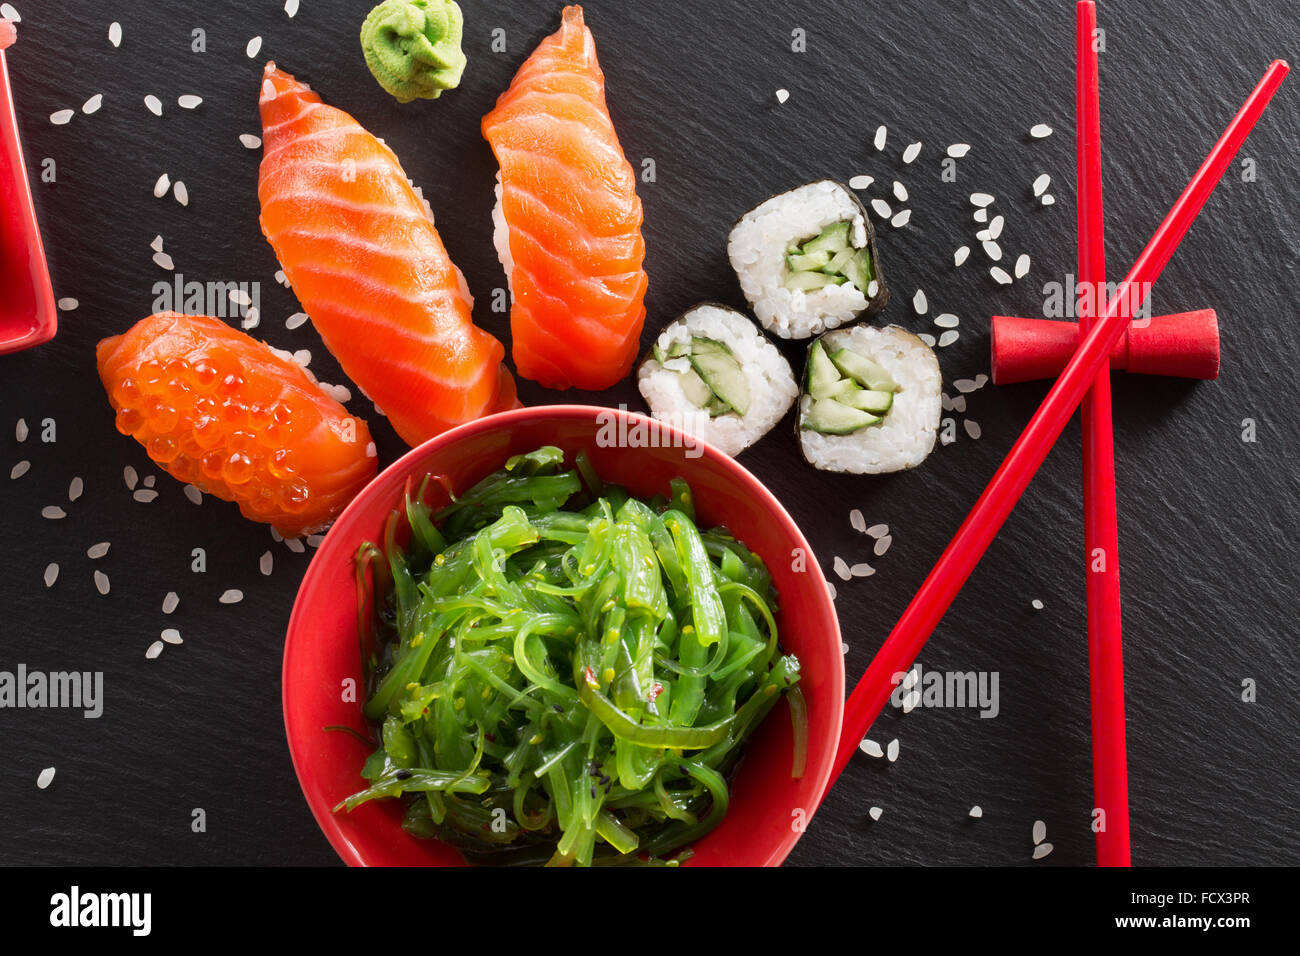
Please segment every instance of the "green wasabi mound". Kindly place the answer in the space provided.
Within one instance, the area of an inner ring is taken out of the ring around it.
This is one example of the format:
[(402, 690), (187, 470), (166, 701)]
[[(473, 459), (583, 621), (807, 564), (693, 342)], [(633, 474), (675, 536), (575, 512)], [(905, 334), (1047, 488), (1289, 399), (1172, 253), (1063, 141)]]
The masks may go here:
[(467, 61), (462, 49), (463, 18), (459, 6), (451, 0), (385, 0), (372, 9), (363, 24), (360, 37), (366, 63), (379, 84), (400, 102), (406, 103), (418, 98), (435, 99), (445, 90), (454, 89), (459, 83)]

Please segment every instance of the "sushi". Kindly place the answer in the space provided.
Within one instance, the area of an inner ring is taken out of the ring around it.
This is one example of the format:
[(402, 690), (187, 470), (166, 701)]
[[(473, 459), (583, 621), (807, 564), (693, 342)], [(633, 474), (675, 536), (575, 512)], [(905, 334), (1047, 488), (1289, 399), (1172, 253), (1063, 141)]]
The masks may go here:
[(377, 473), (377, 458), (366, 423), (350, 414), (291, 358), (214, 318), (168, 312), (146, 317), (123, 334), (100, 341), (96, 349), (97, 369), (115, 412), (117, 430), (140, 441), (150, 458), (178, 480), (237, 504), (245, 517), (270, 524), (286, 538), (322, 530)]
[(400, 437), (413, 446), (447, 429), (494, 412), (518, 406), (514, 380), (503, 363), (504, 346), (471, 322), (472, 299), (463, 276), (448, 256), (426, 203), (418, 196), (394, 154), (347, 113), (327, 105), (308, 86), (267, 63), (260, 98), (264, 149), (259, 181), (262, 228), (305, 311), (346, 374), (378, 405)]
[(878, 328), (861, 325), (823, 335), (810, 346), (799, 410), (799, 437), (802, 454), (809, 463), (821, 470), (866, 474), (888, 473), (917, 466), (933, 451), (941, 417), (942, 378), (935, 352), (913, 334), (895, 326)]
[(662, 330), (638, 372), (638, 386), (654, 416), (734, 456), (762, 437), (786, 414), (798, 396), (798, 386), (788, 362), (747, 316), (719, 304), (701, 303)]
[(626, 376), (635, 362), (645, 315), (646, 274), (643, 268), (642, 207), (635, 190), (636, 176), (621, 147), (606, 106), (603, 74), (580, 6), (566, 6), (558, 32), (542, 40), (482, 122), (482, 130), (499, 163), (494, 241), (511, 290), (512, 355), (520, 375), (551, 388), (605, 389)]
[(874, 230), (868, 212), (846, 186), (830, 180), (815, 181), (769, 199), (744, 215), (729, 234), (728, 255), (744, 293), (763, 327), (782, 338), (805, 339), (883, 310), (888, 301), (888, 292), (876, 247)]

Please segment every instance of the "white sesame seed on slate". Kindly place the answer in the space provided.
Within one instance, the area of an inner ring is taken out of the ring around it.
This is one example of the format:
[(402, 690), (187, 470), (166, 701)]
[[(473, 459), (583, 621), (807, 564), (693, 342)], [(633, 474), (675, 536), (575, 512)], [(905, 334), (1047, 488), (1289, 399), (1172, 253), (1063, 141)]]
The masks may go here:
[(123, 475), (124, 481), (128, 490), (134, 490), (139, 481), (136, 469), (130, 465), (126, 465), (123, 470)]
[(107, 575), (103, 571), (95, 570), (93, 576), (95, 586), (100, 595), (108, 595), (110, 591), (110, 581)]
[(1031, 137), (1040, 139), (1052, 135), (1053, 129), (1046, 124), (1039, 123), (1032, 127), (1029, 132)]
[(899, 754), (900, 744), (898, 739), (894, 737), (886, 747), (886, 757), (891, 763), (896, 761)]
[(162, 603), (162, 613), (168, 615), (172, 614), (179, 605), (179, 597), (177, 593), (173, 591), (169, 591), (165, 596)]
[(864, 515), (860, 509), (855, 508), (850, 511), (849, 518), (851, 527), (857, 532), (862, 533), (866, 532), (866, 527)]
[(138, 502), (143, 503), (150, 503), (158, 497), (158, 491), (148, 488), (140, 488), (133, 492), (133, 499)]
[(179, 630), (172, 628), (167, 628), (162, 631), (160, 635), (161, 639), (166, 643), (174, 645), (181, 645), (183, 641)]
[(31, 464), (29, 460), (24, 459), (19, 461), (12, 467), (10, 475), (11, 480), (16, 480), (22, 477), (29, 471)]
[(892, 209), (888, 203), (881, 199), (877, 198), (872, 201), (872, 208), (881, 219), (890, 219), (892, 215)]
[(289, 550), (295, 553), (304, 553), (306, 549), (304, 543), (298, 538), (291, 538), (284, 541)]
[(952, 158), (961, 158), (965, 156), (969, 153), (971, 146), (965, 143), (957, 143), (950, 145), (947, 149), (947, 155)]
[(953, 382), (954, 387), (961, 393), (967, 393), (975, 391), (979, 387), (975, 380), (969, 379), (958, 379)]
[(263, 144), (259, 136), (245, 133), (239, 135), (239, 140), (244, 147), (251, 150), (259, 148)]
[(989, 238), (995, 240), (999, 239), (1006, 221), (1003, 215), (998, 215), (993, 218), (989, 224)]
[(1046, 825), (1044, 821), (1040, 820), (1036, 820), (1033, 825), (1032, 830), (1032, 838), (1035, 845), (1042, 843), (1046, 836)]
[(222, 604), (232, 604), (239, 603), (243, 598), (243, 592), (238, 589), (228, 589), (222, 593), (218, 600)]
[(840, 579), (846, 581), (850, 580), (852, 576), (850, 568), (846, 562), (840, 556), (835, 556), (833, 560), (833, 571)]
[(904, 202), (908, 201), (909, 195), (907, 190), (902, 182), (895, 180), (893, 183), (893, 192), (895, 196), (899, 201)]
[(197, 108), (203, 101), (203, 97), (193, 94), (185, 94), (178, 97), (177, 103), (181, 108), (189, 110)]
[(864, 190), (870, 187), (874, 181), (874, 177), (866, 175), (858, 175), (853, 177), (849, 181), (849, 187), (855, 190)]
[(115, 21), (109, 25), (108, 36), (109, 41), (115, 48), (120, 47), (122, 39), (122, 28), (119, 22)]
[(879, 743), (869, 739), (864, 738), (859, 745), (859, 749), (865, 754), (874, 758), (879, 758), (883, 756), (884, 752)]
[(1047, 206), (1053, 205), (1055, 202), (1055, 197), (1049, 193), (1043, 195), (1040, 200), (1042, 205)]
[(894, 215), (890, 221), (893, 228), (901, 228), (905, 226), (910, 222), (911, 214), (911, 209), (905, 209)]
[(191, 484), (185, 486), (184, 493), (187, 498), (195, 505), (201, 505), (203, 500), (202, 492), (195, 486)]
[(95, 94), (86, 101), (82, 107), (82, 112), (88, 115), (94, 114), (101, 108), (103, 101), (103, 94)]
[(974, 205), (980, 207), (985, 207), (989, 205), (994, 201), (995, 197), (990, 194), (977, 192), (970, 195), (970, 202)]
[(260, 311), (256, 308), (250, 307), (241, 321), (241, 328), (246, 331), (257, 327), (260, 323)]
[(37, 781), (38, 788), (42, 790), (48, 788), (55, 778), (56, 772), (56, 767), (47, 767), (42, 770), (38, 776)]
[(151, 94), (144, 96), (144, 102), (148, 110), (156, 116), (161, 116), (163, 111), (162, 103), (157, 96)]
[(962, 395), (959, 395), (951, 400), (951, 410), (961, 413), (965, 413), (967, 408), (967, 403), (966, 396)]
[(884, 125), (880, 125), (877, 130), (874, 137), (874, 146), (877, 151), (883, 151), (885, 147), (887, 139), (887, 127)]
[(1000, 261), (1002, 256), (1002, 251), (1000, 245), (990, 239), (986, 239), (982, 243), (983, 250), (988, 258), (993, 261)]
[(959, 267), (967, 260), (970, 250), (969, 246), (963, 245), (954, 251), (954, 266)]
[(165, 646), (161, 639), (152, 643), (147, 649), (145, 653), (146, 659), (156, 659), (162, 652)]
[(183, 206), (188, 206), (189, 201), (189, 197), (187, 188), (183, 181), (177, 180), (174, 185), (173, 190), (174, 198)]
[(29, 434), (29, 428), (24, 418), (19, 418), (15, 425), (15, 438), (20, 443), (25, 442)]
[(246, 56), (251, 59), (256, 57), (260, 51), (262, 44), (262, 36), (255, 36), (249, 40), (246, 46)]
[(928, 301), (923, 289), (918, 289), (915, 293), (913, 299), (913, 305), (915, 312), (919, 315), (925, 315), (928, 311)]
[(860, 562), (853, 565), (849, 568), (851, 576), (856, 578), (867, 577), (874, 575), (876, 569), (869, 564), (864, 562)]
[(959, 339), (960, 333), (954, 329), (950, 329), (943, 332), (939, 337), (937, 343), (939, 347), (946, 347), (954, 343)]
[(65, 125), (69, 123), (75, 114), (75, 111), (71, 109), (63, 109), (55, 112), (50, 115), (50, 122), (54, 125)]
[(1021, 254), (1016, 261), (1014, 269), (1014, 274), (1017, 279), (1025, 277), (1029, 273), (1031, 262), (1029, 254)]
[(104, 557), (109, 553), (110, 547), (110, 542), (105, 541), (92, 545), (87, 551), (87, 557), (93, 560), (96, 560)]
[(47, 506), (42, 509), (41, 513), (42, 517), (52, 520), (57, 520), (66, 517), (66, 512), (60, 506)]
[[(987, 223), (989, 216), (988, 208), (979, 208), (974, 211), (973, 218), (976, 222), (983, 223)], [(977, 238), (986, 238), (982, 235), (978, 235)]]
[(299, 9), (299, 0), (286, 0), (284, 7), (285, 12), (289, 18), (295, 17)]
[(788, 90), (782, 88), (776, 90), (775, 95), (776, 99), (779, 104), (783, 104), (788, 100), (790, 95)]
[(866, 529), (866, 534), (874, 538), (880, 538), (889, 534), (889, 526), (884, 523), (873, 525)]
[(982, 818), (983, 812), (981, 806), (975, 804), (969, 811), (968, 816), (977, 819)]
[(904, 152), (902, 159), (905, 164), (910, 164), (918, 157), (922, 149), (922, 142), (914, 142), (908, 146)]
[(990, 275), (1000, 284), (1011, 284), (1013, 280), (1011, 276), (1001, 267), (995, 266), (990, 269)]
[(273, 557), (272, 552), (268, 550), (259, 558), (259, 569), (262, 575), (267, 576), (271, 575), (273, 568)]
[(873, 821), (878, 821), (881, 817), (883, 813), (883, 809), (878, 806), (871, 806), (868, 812)]
[(304, 312), (296, 312), (289, 316), (285, 323), (286, 328), (291, 330), (296, 329), (303, 325), (308, 319), (308, 315)]
[(157, 252), (152, 258), (155, 264), (164, 269), (170, 271), (174, 271), (174, 263), (171, 256), (164, 252)]
[(956, 328), (959, 324), (959, 319), (956, 315), (949, 313), (945, 313), (938, 316), (934, 319), (934, 324), (941, 328)]
[(1033, 859), (1038, 860), (1043, 859), (1053, 851), (1053, 845), (1049, 842), (1045, 842), (1035, 847), (1033, 851)]
[(982, 430), (978, 422), (970, 419), (963, 419), (963, 425), (965, 430), (969, 437), (974, 440), (978, 440), (982, 434)]
[(45, 568), (43, 578), (45, 587), (49, 588), (53, 586), (57, 580), (59, 573), (59, 564), (52, 562)]
[(892, 544), (892, 535), (886, 534), (875, 541), (874, 550), (874, 554), (878, 557), (883, 556), (889, 549)]
[(306, 349), (299, 349), (293, 353), (292, 358), (294, 362), (305, 368), (310, 365), (312, 358), (312, 354), (310, 350)]
[(954, 421), (950, 418), (943, 418), (941, 421), (941, 427), (939, 439), (942, 445), (947, 446), (955, 441), (955, 435), (950, 431), (950, 427)]
[(324, 540), (324, 535), (318, 534), (307, 535), (306, 542), (308, 546), (314, 549), (320, 547)]
[(925, 332), (921, 332), (916, 335), (923, 343), (932, 348), (936, 345), (936, 340), (934, 336)]
[(56, 304), (59, 310), (67, 312), (74, 311), (79, 307), (79, 300), (71, 297), (67, 297), (58, 299)]
[(1036, 610), (1041, 610), (1044, 608), (1044, 604), (1041, 600), (1037, 599), (1033, 599), (1031, 602), (1031, 606)]
[(1044, 173), (1036, 178), (1032, 186), (1034, 196), (1039, 197), (1044, 193), (1050, 184), (1051, 178), (1048, 174)]

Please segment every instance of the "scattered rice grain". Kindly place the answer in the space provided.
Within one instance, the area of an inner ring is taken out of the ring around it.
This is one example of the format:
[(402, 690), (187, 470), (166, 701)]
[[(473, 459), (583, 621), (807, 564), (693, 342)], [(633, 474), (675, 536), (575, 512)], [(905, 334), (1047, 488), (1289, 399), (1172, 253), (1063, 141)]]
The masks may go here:
[(246, 46), (246, 56), (251, 59), (256, 57), (260, 51), (262, 44), (262, 36), (255, 36), (249, 40)]
[(959, 325), (959, 319), (955, 314), (945, 313), (938, 316), (934, 319), (934, 324), (939, 327), (948, 329), (955, 328)]
[(1037, 599), (1033, 599), (1031, 602), (1031, 607), (1036, 610), (1041, 610), (1044, 608), (1044, 604), (1041, 600)]
[(982, 818), (983, 814), (983, 810), (979, 805), (975, 805), (970, 810), (968, 814), (969, 817), (977, 819)]
[(250, 307), (241, 321), (241, 328), (246, 331), (256, 328), (260, 323), (260, 313), (258, 309)]
[(864, 738), (859, 745), (859, 749), (865, 754), (874, 758), (879, 758), (883, 756), (884, 752), (880, 745), (875, 741)]
[(866, 528), (864, 515), (860, 509), (855, 508), (850, 511), (849, 518), (850, 524), (852, 528), (860, 533), (864, 533)]
[(970, 438), (974, 440), (980, 439), (982, 434), (982, 430), (978, 422), (970, 419), (963, 419), (963, 425), (964, 429)]
[(99, 594), (105, 596), (109, 594), (110, 590), (110, 581), (107, 575), (103, 571), (95, 570), (93, 576), (95, 586)]
[(959, 331), (950, 329), (943, 332), (939, 337), (937, 343), (939, 347), (946, 347), (957, 341), (960, 335)]
[(165, 646), (161, 639), (152, 643), (147, 649), (145, 653), (146, 659), (156, 659), (162, 652)]
[(1014, 274), (1017, 279), (1023, 278), (1029, 273), (1031, 262), (1029, 254), (1021, 254), (1016, 261), (1014, 269)]
[(286, 328), (291, 330), (296, 329), (303, 325), (309, 318), (306, 312), (297, 312), (288, 317), (285, 323)]
[(50, 115), (50, 122), (54, 125), (65, 125), (69, 123), (75, 114), (75, 111), (71, 109), (63, 109), (55, 112)]
[(306, 549), (304, 544), (301, 539), (296, 538), (285, 539), (285, 543), (291, 552), (300, 554), (305, 552)]
[(925, 315), (928, 311), (928, 301), (923, 289), (918, 289), (915, 293), (913, 299), (913, 305), (915, 312), (919, 315)]
[(969, 153), (971, 146), (965, 143), (957, 143), (950, 145), (947, 149), (947, 155), (952, 158), (961, 158), (965, 156)]
[(29, 460), (24, 459), (19, 461), (12, 467), (10, 475), (11, 480), (15, 480), (21, 478), (30, 470), (31, 464)]
[(115, 21), (109, 25), (108, 36), (109, 41), (115, 48), (120, 47), (122, 39), (122, 28), (119, 22)]
[(60, 506), (47, 506), (42, 509), (41, 513), (42, 517), (52, 520), (58, 520), (66, 517), (66, 512)]
[(908, 192), (904, 184), (896, 180), (893, 183), (893, 192), (896, 198), (901, 202), (907, 202), (909, 197)]
[[(153, 191), (155, 197), (160, 198), (167, 194), (171, 184), (169, 175), (165, 172), (157, 179)], [(161, 252), (161, 248), (157, 251)]]
[(902, 159), (905, 164), (910, 164), (918, 157), (922, 149), (922, 142), (914, 142), (908, 146), (904, 152)]
[(158, 491), (147, 488), (140, 488), (133, 492), (133, 497), (135, 501), (142, 503), (150, 503), (158, 497)]
[(874, 212), (882, 219), (887, 220), (892, 217), (892, 210), (889, 204), (881, 199), (874, 199), (871, 204)]
[(866, 175), (858, 175), (853, 177), (849, 181), (849, 187), (855, 190), (864, 190), (870, 187), (874, 181), (873, 177)]
[(954, 254), (954, 266), (959, 267), (967, 260), (970, 250), (969, 246), (963, 245), (956, 250)]
[(868, 811), (870, 818), (874, 821), (878, 821), (881, 817), (884, 811), (878, 806), (872, 806)]
[(299, 9), (299, 0), (286, 0), (284, 7), (285, 12), (289, 18), (295, 17)]
[(138, 483), (138, 475), (136, 469), (130, 465), (126, 465), (123, 470), (123, 475), (124, 481), (128, 490), (134, 490)]
[(105, 541), (92, 545), (87, 551), (87, 557), (93, 560), (101, 559), (109, 553), (110, 547), (110, 542)]
[(173, 191), (174, 198), (183, 206), (188, 206), (189, 200), (188, 191), (186, 186), (183, 181), (178, 181), (174, 184)]
[(45, 587), (49, 588), (53, 586), (57, 580), (59, 573), (59, 564), (52, 562), (45, 568), (43, 578)]
[(840, 579), (846, 581), (850, 580), (852, 576), (850, 568), (846, 562), (840, 556), (835, 556), (833, 560), (833, 571)]
[(1011, 284), (1013, 279), (1005, 270), (998, 266), (994, 266), (990, 271), (990, 275), (1000, 284)]
[(783, 104), (788, 100), (790, 95), (788, 90), (782, 88), (776, 90), (775, 95), (776, 99), (779, 104)]
[(889, 534), (889, 526), (884, 523), (873, 525), (866, 529), (866, 534), (874, 538), (879, 538)]
[(912, 211), (909, 209), (905, 209), (894, 215), (890, 221), (892, 228), (901, 228), (907, 225), (910, 221)]
[(1050, 184), (1051, 178), (1048, 174), (1044, 173), (1036, 178), (1032, 186), (1034, 197), (1040, 197), (1044, 193)]
[(1040, 820), (1036, 820), (1033, 825), (1032, 830), (1032, 838), (1035, 845), (1042, 843), (1046, 836), (1046, 826), (1045, 821)]
[(1002, 251), (1000, 245), (991, 239), (986, 239), (982, 244), (983, 250), (988, 258), (993, 261), (1000, 261), (1002, 256)]
[(849, 569), (851, 576), (856, 578), (869, 577), (875, 574), (875, 568), (864, 562), (860, 562), (851, 566)]
[(79, 300), (71, 297), (65, 297), (58, 300), (56, 304), (59, 310), (67, 312), (74, 311), (79, 307)]
[(172, 614), (177, 608), (179, 604), (179, 597), (177, 593), (173, 591), (169, 591), (165, 596), (162, 603), (162, 613), (166, 615)]
[(979, 386), (975, 380), (969, 379), (958, 379), (953, 382), (954, 387), (961, 393), (967, 393), (975, 391)]
[(877, 151), (883, 151), (885, 147), (887, 139), (887, 127), (881, 124), (876, 131), (874, 139), (874, 146)]
[(37, 784), (38, 788), (43, 790), (49, 787), (56, 775), (56, 767), (47, 767), (40, 772), (37, 779)]
[(874, 554), (878, 557), (883, 556), (889, 549), (892, 544), (892, 535), (887, 534), (876, 540), (874, 547)]
[(86, 101), (82, 107), (83, 114), (91, 115), (95, 113), (102, 107), (103, 99), (103, 94), (95, 94)]
[(970, 202), (977, 207), (985, 207), (994, 202), (995, 198), (992, 194), (977, 192), (970, 195)]
[(1055, 197), (1051, 194), (1044, 194), (1041, 198), (1041, 204), (1045, 206), (1049, 206), (1055, 204)]
[(933, 348), (936, 344), (936, 340), (934, 336), (928, 333), (922, 332), (917, 334), (918, 338), (929, 347)]
[(1038, 860), (1043, 859), (1052, 852), (1053, 846), (1050, 842), (1046, 842), (1035, 847), (1033, 851), (1033, 859)]
[(246, 134), (240, 134), (239, 139), (240, 143), (246, 148), (251, 150), (260, 148), (262, 144), (260, 137), (252, 134), (244, 133)]
[(163, 112), (162, 104), (158, 97), (152, 94), (144, 96), (144, 102), (148, 110), (156, 116), (161, 116)]
[(203, 103), (203, 97), (192, 94), (185, 94), (178, 97), (177, 102), (182, 109), (193, 110)]
[(179, 630), (172, 628), (167, 628), (162, 631), (160, 635), (161, 639), (166, 643), (174, 645), (181, 645), (183, 641)]
[(201, 505), (203, 500), (202, 490), (191, 484), (185, 486), (184, 492), (186, 497), (195, 505)]
[(24, 418), (19, 418), (16, 423), (15, 428), (15, 437), (18, 442), (25, 442), (29, 434), (29, 428)]
[(1039, 139), (1052, 135), (1053, 129), (1046, 124), (1039, 123), (1032, 127), (1029, 132), (1031, 137)]
[(152, 257), (155, 264), (164, 269), (170, 271), (174, 271), (174, 264), (171, 256), (164, 252), (158, 252)]
[(891, 763), (896, 761), (899, 754), (900, 744), (898, 739), (894, 737), (886, 747), (886, 757)]
[(238, 589), (228, 589), (222, 593), (218, 600), (222, 604), (232, 604), (239, 603), (243, 598), (243, 592)]
[(268, 550), (259, 558), (259, 569), (262, 575), (267, 576), (271, 575), (273, 568), (273, 554)]
[(999, 239), (1003, 230), (1005, 223), (1005, 217), (999, 214), (992, 219), (989, 224), (989, 238), (993, 240)]

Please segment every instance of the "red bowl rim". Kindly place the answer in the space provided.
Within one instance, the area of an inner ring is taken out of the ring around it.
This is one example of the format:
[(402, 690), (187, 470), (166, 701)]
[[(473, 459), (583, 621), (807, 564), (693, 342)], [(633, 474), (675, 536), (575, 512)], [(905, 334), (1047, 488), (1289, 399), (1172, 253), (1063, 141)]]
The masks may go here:
[[(810, 556), (814, 552), (792, 517), (766, 486), (734, 458), (702, 440), (684, 434), (668, 424), (627, 409), (577, 404), (529, 406), (492, 414), (441, 433), (410, 450), (379, 473), (335, 519), (334, 527), (345, 523), (353, 511), (362, 509), (367, 492), (390, 472), (406, 470), (439, 447), (454, 443), (466, 436), (543, 415), (548, 417), (588, 419), (602, 413), (620, 415), (631, 423), (638, 420), (653, 424), (681, 441), (697, 441), (734, 480), (743, 492), (759, 499), (785, 531)], [(282, 714), (288, 747), (297, 780), (314, 818), (336, 853), (348, 866), (371, 866), (343, 832), (335, 813), (308, 798), (293, 733), (290, 727), (289, 636), (299, 629), (305, 605), (296, 597), (288, 626), (282, 663)], [(815, 770), (810, 759), (814, 797), (809, 819), (821, 802), (831, 781), (835, 746), (831, 744), (830, 759), (818, 761)], [(842, 727), (845, 677), (842, 665), (834, 670), (827, 696), (834, 711), (833, 727)], [(762, 865), (781, 866), (804, 830), (791, 828), (779, 844), (774, 845)], [(323, 541), (298, 587), (299, 596), (316, 576), (323, 574), (325, 545)], [(836, 611), (827, 590), (818, 595), (825, 616), (832, 622), (836, 645), (842, 640)]]

